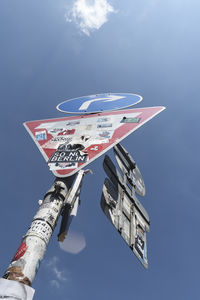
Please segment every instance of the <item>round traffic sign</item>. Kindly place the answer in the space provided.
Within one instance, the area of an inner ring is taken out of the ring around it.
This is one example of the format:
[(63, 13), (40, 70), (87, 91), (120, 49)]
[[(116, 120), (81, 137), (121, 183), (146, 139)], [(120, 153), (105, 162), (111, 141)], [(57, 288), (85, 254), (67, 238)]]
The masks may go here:
[(80, 114), (99, 113), (97, 112), (108, 111), (119, 110), (125, 108), (130, 107), (142, 101), (142, 97), (140, 95), (127, 93), (105, 93), (103, 94), (91, 95), (67, 100), (61, 103), (56, 107), (59, 111), (67, 113)]

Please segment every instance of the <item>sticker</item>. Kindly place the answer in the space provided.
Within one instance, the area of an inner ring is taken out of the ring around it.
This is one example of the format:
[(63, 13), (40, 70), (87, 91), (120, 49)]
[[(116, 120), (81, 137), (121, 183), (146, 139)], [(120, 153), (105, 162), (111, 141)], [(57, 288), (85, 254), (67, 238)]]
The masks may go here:
[(86, 149), (89, 151), (100, 151), (102, 148), (102, 146), (98, 144), (96, 145), (92, 145)]
[(85, 126), (85, 130), (91, 130), (92, 128), (92, 124), (89, 124)]
[(46, 220), (42, 220), (42, 216), (40, 220), (34, 220), (31, 225), (27, 233), (27, 236), (36, 235), (46, 242), (47, 243), (48, 243), (50, 238), (52, 234), (52, 228), (56, 227), (55, 226), (55, 222), (52, 224), (51, 225), (46, 222)]
[(49, 214), (47, 218), (47, 222), (50, 224), (54, 224), (55, 223), (55, 219), (53, 215), (51, 214)]
[(83, 150), (85, 148), (82, 144), (78, 143), (79, 144), (68, 144), (64, 143), (66, 144), (60, 144), (58, 148), (56, 149), (59, 151), (68, 151)]
[(72, 126), (80, 124), (80, 121), (71, 121), (67, 123), (66, 122), (66, 126), (69, 126), (74, 125)]
[(75, 129), (69, 129), (65, 130), (59, 133), (58, 136), (65, 135), (71, 135), (75, 133)]
[(22, 242), (17, 251), (14, 257), (13, 257), (12, 261), (16, 261), (20, 259), (25, 253), (27, 249), (27, 246), (25, 242)]
[(47, 202), (49, 203), (43, 203), (41, 207), (41, 208), (45, 209), (43, 208), (51, 208), (51, 202)]
[[(12, 261), (10, 266), (14, 268), (14, 267), (19, 270), (18, 268), (21, 268), (19, 269), (24, 270), (24, 268), (26, 264), (26, 263), (25, 259), (21, 258), (15, 261)], [(9, 297), (8, 299), (10, 299)]]
[(145, 244), (144, 239), (144, 232), (141, 227), (137, 225), (137, 230), (136, 228), (137, 234), (137, 235), (135, 239), (135, 248), (142, 259), (144, 258), (144, 248)]
[(108, 118), (104, 117), (103, 119), (103, 117), (98, 119), (97, 118), (97, 122), (106, 122), (111, 118)]
[(120, 123), (139, 123), (141, 119), (142, 118), (132, 118), (130, 117), (126, 118), (128, 117), (123, 117), (123, 118)]
[(104, 124), (99, 124), (98, 123), (97, 128), (101, 128), (112, 127), (112, 123), (106, 123)]
[(65, 129), (63, 128), (54, 128), (48, 131), (50, 132), (48, 133), (55, 134), (59, 132), (61, 132)]
[(68, 162), (70, 163), (55, 163), (55, 166), (61, 168), (61, 169), (65, 168), (69, 168), (76, 167), (77, 163), (73, 162)]
[(106, 131), (101, 132), (103, 133), (99, 133), (99, 136), (102, 138), (110, 138), (110, 132)]
[(81, 153), (81, 151), (79, 150), (73, 150), (69, 151), (58, 151), (54, 152), (52, 156), (50, 158), (48, 162), (49, 163), (66, 162), (74, 162), (83, 163), (87, 161), (88, 155), (85, 153)]
[(81, 143), (83, 142), (84, 143), (88, 142), (88, 140), (92, 137), (89, 135), (81, 135), (83, 136), (78, 136), (73, 139), (73, 141)]
[(53, 138), (52, 137), (51, 142), (63, 142), (68, 143), (73, 139), (68, 137), (62, 136), (58, 136)]
[(57, 170), (68, 169), (72, 169), (72, 168), (74, 169), (78, 167), (78, 163), (72, 162), (68, 162), (70, 163), (61, 163), (49, 164), (49, 166), (50, 170), (54, 170), (52, 171)]
[(41, 261), (39, 260), (41, 259), (38, 259), (35, 269), (35, 275), (37, 273), (40, 266)]
[(35, 132), (35, 137), (37, 141), (42, 141), (47, 139), (46, 131), (44, 130), (45, 131), (41, 131)]
[(57, 136), (53, 138), (42, 146), (43, 148), (52, 149), (57, 149), (60, 143), (61, 144), (66, 143), (66, 144), (71, 142), (72, 140), (73, 139), (66, 136)]
[(112, 196), (108, 193), (107, 194), (108, 197), (106, 198), (106, 202), (109, 207), (110, 208), (112, 208), (110, 209), (116, 208), (117, 203), (118, 202), (114, 200)]

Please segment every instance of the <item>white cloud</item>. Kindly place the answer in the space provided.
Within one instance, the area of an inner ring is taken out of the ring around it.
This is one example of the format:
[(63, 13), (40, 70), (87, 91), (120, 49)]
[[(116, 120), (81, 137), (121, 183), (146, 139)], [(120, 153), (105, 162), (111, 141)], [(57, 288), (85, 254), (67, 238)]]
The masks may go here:
[(46, 267), (51, 270), (51, 271), (55, 277), (55, 279), (51, 280), (50, 279), (50, 284), (54, 287), (60, 288), (60, 283), (68, 281), (68, 278), (66, 274), (67, 273), (66, 270), (62, 270), (58, 268), (59, 258), (55, 256), (49, 260), (46, 264)]
[(55, 287), (59, 289), (60, 287), (60, 283), (56, 280), (51, 280), (50, 283), (52, 287)]
[(89, 36), (92, 31), (97, 30), (105, 23), (108, 21), (108, 15), (111, 13), (115, 12), (114, 8), (106, 1), (108, 0), (76, 0), (73, 4), (71, 8), (69, 10), (65, 15), (67, 21), (75, 23), (80, 29), (83, 33)]

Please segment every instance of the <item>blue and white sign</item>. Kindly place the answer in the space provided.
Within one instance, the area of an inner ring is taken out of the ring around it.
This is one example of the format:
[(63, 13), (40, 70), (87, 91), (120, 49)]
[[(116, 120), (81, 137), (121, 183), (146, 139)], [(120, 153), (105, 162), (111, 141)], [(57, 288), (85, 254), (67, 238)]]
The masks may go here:
[(142, 97), (140, 95), (127, 93), (103, 93), (105, 94), (101, 94), (85, 96), (68, 100), (65, 101), (61, 103), (56, 107), (59, 111), (67, 113), (80, 114), (99, 113), (97, 112), (108, 111), (119, 110), (125, 108), (130, 107), (142, 101)]

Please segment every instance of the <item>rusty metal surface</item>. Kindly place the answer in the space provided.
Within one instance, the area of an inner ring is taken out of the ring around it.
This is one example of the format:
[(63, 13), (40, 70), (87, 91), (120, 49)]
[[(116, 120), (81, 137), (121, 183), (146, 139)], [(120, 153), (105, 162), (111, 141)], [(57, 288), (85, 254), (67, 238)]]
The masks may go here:
[(18, 281), (29, 286), (31, 286), (31, 283), (29, 279), (25, 276), (24, 275), (20, 267), (19, 266), (16, 266), (12, 267), (8, 268), (8, 269), (3, 277), (5, 279)]

